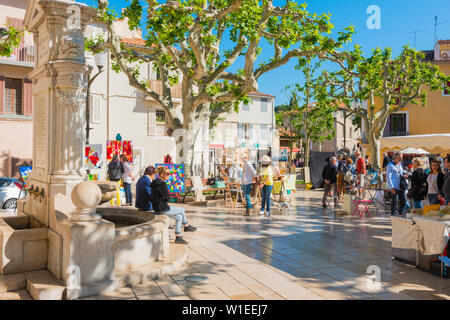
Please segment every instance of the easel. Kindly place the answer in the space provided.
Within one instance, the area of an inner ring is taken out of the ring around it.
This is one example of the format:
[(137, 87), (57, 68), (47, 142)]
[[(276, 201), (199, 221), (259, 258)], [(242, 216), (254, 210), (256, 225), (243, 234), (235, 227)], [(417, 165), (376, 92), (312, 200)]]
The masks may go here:
[[(226, 184), (225, 199), (225, 205), (226, 207), (229, 203), (233, 209), (237, 207), (238, 196), (239, 198), (239, 195), (244, 202), (244, 195), (243, 197), (242, 187), (240, 183), (236, 183), (230, 182)], [(234, 200), (232, 194), (232, 193), (235, 188), (236, 196)]]

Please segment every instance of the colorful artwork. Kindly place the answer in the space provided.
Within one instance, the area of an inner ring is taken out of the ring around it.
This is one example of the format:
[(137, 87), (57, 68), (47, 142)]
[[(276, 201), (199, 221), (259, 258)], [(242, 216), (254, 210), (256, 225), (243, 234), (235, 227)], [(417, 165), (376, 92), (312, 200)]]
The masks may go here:
[(26, 190), (29, 186), (28, 185), (28, 180), (32, 170), (32, 167), (30, 166), (27, 166), (23, 167), (19, 167), (19, 171), (23, 182), (24, 182), (24, 186)]
[(162, 166), (168, 168), (170, 171), (170, 175), (168, 180), (167, 181), (168, 189), (170, 193), (184, 193), (185, 191), (185, 174), (184, 165), (180, 164), (157, 164), (156, 163), (155, 168), (161, 167)]
[(96, 169), (101, 168), (103, 164), (102, 155), (102, 145), (100, 144), (96, 144), (94, 145), (86, 145), (85, 150), (85, 164), (87, 169)]
[(110, 162), (115, 154), (119, 155), (123, 154), (127, 157), (127, 161), (131, 163), (133, 162), (133, 154), (132, 141), (128, 140), (121, 141), (113, 140), (108, 140), (107, 143), (107, 161)]

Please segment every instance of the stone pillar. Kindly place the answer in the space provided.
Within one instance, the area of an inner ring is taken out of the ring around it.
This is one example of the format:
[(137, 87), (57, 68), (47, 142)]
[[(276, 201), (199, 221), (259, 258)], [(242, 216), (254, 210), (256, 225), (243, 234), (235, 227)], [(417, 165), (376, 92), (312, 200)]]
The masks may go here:
[(96, 14), (96, 10), (85, 5), (69, 0), (29, 0), (24, 22), (29, 31), (33, 32), (36, 46), (35, 67), (30, 76), (33, 82), (33, 168), (30, 179), (30, 185), (34, 186), (34, 190), (27, 198), (21, 212), (30, 216), (31, 226), (47, 227), (49, 244), (48, 269), (56, 277), (65, 281), (67, 298), (71, 299), (97, 294), (115, 289), (118, 283), (114, 279), (114, 256), (113, 247), (115, 236), (114, 224), (104, 220), (94, 212), (102, 194), (97, 186), (85, 181), (84, 155), (85, 133), (85, 119), (87, 88), (90, 69), (85, 59), (84, 40), (84, 29)]
[(36, 49), (35, 68), (30, 74), (30, 78), (33, 82), (33, 168), (30, 179), (30, 183), (36, 192), (28, 198), (25, 207), (26, 213), (31, 214), (35, 225), (50, 226), (51, 222), (49, 201), (50, 197), (58, 193), (69, 196), (74, 186), (85, 179), (84, 158), (85, 128), (85, 116), (87, 85), (90, 68), (85, 59), (84, 40), (83, 30), (96, 13), (96, 9), (68, 0), (30, 0), (28, 5), (24, 23), (34, 35)]

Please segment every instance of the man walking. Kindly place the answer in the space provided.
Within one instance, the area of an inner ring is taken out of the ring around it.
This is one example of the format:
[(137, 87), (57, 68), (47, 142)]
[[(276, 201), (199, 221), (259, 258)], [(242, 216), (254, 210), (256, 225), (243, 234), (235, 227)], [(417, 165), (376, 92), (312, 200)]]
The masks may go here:
[(404, 171), (401, 163), (402, 159), (401, 154), (395, 153), (392, 161), (387, 167), (387, 171), (386, 178), (388, 187), (391, 192), (391, 215), (403, 215), (404, 213), (406, 202), (405, 188), (401, 186), (402, 178), (407, 178), (408, 174)]
[(249, 216), (252, 206), (250, 197), (251, 187), (252, 189), (253, 180), (257, 173), (251, 162), (249, 160), (247, 155), (243, 155), (243, 162), (242, 185), (242, 186), (246, 203), (246, 210), (244, 216)]
[(357, 175), (357, 184), (359, 196), (361, 198), (363, 198), (364, 192), (364, 186), (366, 170), (366, 162), (361, 155), (360, 151), (356, 151), (355, 154), (356, 161)]
[(346, 171), (347, 173), (347, 168), (346, 163), (343, 159), (343, 155), (338, 155), (337, 159), (338, 173), (337, 178), (337, 182), (339, 194), (341, 197), (344, 193), (345, 195), (344, 184), (344, 178)]
[(337, 175), (338, 171), (337, 165), (337, 161), (336, 157), (331, 157), (328, 162), (324, 167), (322, 172), (322, 176), (324, 183), (324, 188), (323, 203), (323, 208), (327, 208), (327, 204), (326, 200), (330, 191), (333, 190), (334, 202), (335, 206), (337, 205), (338, 201)]

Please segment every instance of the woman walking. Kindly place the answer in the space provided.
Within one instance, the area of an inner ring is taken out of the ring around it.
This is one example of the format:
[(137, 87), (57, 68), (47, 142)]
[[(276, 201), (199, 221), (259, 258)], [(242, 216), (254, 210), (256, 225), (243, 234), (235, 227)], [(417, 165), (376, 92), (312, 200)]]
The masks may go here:
[(411, 188), (408, 194), (408, 198), (412, 199), (413, 203), (413, 209), (422, 209), (422, 201), (426, 198), (427, 194), (427, 175), (423, 168), (423, 161), (419, 158), (414, 158), (413, 161), (413, 168), (414, 170), (411, 179)]
[(273, 187), (273, 171), (271, 165), (271, 159), (266, 155), (262, 157), (261, 162), (262, 171), (261, 172), (261, 184), (262, 188), (261, 195), (262, 199), (261, 210), (259, 215), (267, 214), (268, 218), (270, 215), (270, 211), (271, 201), (270, 197)]
[(176, 235), (175, 243), (182, 244), (188, 244), (188, 242), (183, 239), (181, 235), (181, 227), (183, 224), (185, 232), (191, 232), (196, 231), (196, 228), (190, 225), (187, 221), (184, 208), (174, 206), (170, 207), (168, 204), (170, 197), (167, 186), (166, 182), (169, 177), (170, 173), (169, 169), (163, 166), (157, 168), (158, 177), (152, 181), (151, 186), (151, 195), (150, 197), (153, 209), (157, 215), (160, 214), (164, 214), (176, 220), (175, 229), (175, 237)]
[(131, 167), (130, 163), (127, 161), (127, 157), (124, 154), (120, 155), (120, 161), (122, 162), (124, 170), (122, 176), (122, 182), (124, 187), (126, 199), (126, 205), (131, 207), (132, 203), (132, 196), (131, 185), (134, 178), (132, 174)]
[(442, 171), (439, 161), (433, 160), (430, 165), (431, 169), (429, 174), (427, 178), (428, 188), (428, 198), (430, 205), (435, 205), (440, 203), (441, 196), (440, 191), (442, 188), (444, 181), (444, 174)]

